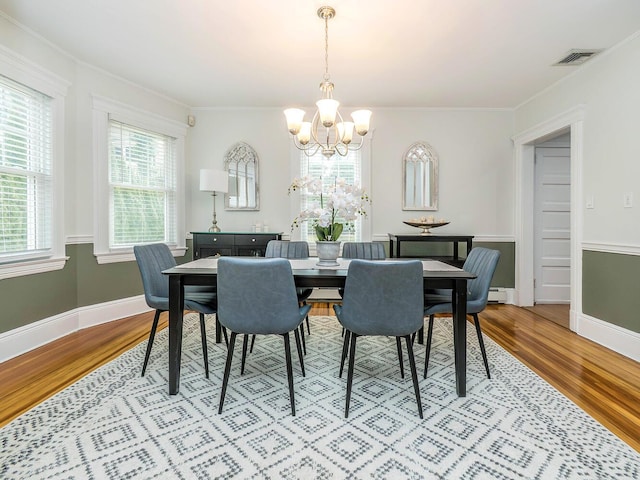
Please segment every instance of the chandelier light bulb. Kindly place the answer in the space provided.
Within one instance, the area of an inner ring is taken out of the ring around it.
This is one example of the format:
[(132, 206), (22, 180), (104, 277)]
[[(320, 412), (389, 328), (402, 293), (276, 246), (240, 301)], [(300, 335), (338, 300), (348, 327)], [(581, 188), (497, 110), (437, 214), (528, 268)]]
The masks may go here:
[(287, 125), (289, 132), (293, 135), (297, 135), (300, 130), (303, 119), (305, 114), (304, 110), (296, 108), (289, 108), (284, 111), (285, 116), (287, 120)]
[(353, 120), (354, 120), (356, 132), (361, 136), (367, 135), (369, 128), (370, 120), (372, 113), (370, 110), (356, 110), (351, 115)]
[(301, 145), (307, 145), (311, 138), (311, 126), (312, 126), (311, 122), (302, 122), (300, 126), (299, 132), (297, 134), (297, 139)]
[(334, 125), (337, 112), (339, 105), (339, 101), (332, 99), (322, 99), (316, 102), (321, 122), (324, 127), (329, 128)]
[(341, 122), (337, 124), (339, 137), (344, 144), (347, 145), (351, 143), (353, 137), (354, 123), (352, 122)]

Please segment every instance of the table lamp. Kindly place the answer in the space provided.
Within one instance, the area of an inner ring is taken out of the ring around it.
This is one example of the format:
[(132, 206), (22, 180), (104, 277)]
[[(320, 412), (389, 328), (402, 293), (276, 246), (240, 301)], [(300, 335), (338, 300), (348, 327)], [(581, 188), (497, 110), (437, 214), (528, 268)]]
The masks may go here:
[(209, 232), (219, 232), (221, 231), (217, 224), (216, 211), (216, 200), (217, 192), (228, 193), (228, 174), (225, 170), (204, 169), (200, 169), (200, 191), (212, 192), (213, 202), (213, 218), (211, 227), (209, 228)]

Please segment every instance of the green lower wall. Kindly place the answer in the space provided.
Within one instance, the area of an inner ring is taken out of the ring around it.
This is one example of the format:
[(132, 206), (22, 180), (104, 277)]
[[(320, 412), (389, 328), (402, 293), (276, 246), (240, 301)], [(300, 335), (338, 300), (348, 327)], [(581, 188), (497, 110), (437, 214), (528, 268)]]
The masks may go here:
[[(142, 294), (143, 290), (139, 272), (135, 261), (99, 265), (93, 253), (93, 244), (75, 244), (66, 246), (66, 254), (69, 258), (63, 269), (55, 271), (0, 280), (0, 334), (34, 322), (83, 307), (126, 298)], [(186, 256), (175, 258), (179, 264), (191, 260), (191, 242), (187, 241), (188, 250)]]
[[(0, 303), (2, 307), (0, 315), (0, 334), (34, 322), (83, 307), (126, 298), (142, 294), (143, 290), (138, 269), (135, 261), (99, 265), (93, 253), (93, 244), (75, 244), (66, 246), (66, 255), (70, 258), (61, 270), (0, 280)], [(499, 249), (502, 254), (492, 285), (502, 287), (513, 287), (515, 275), (515, 246), (512, 242), (479, 243), (475, 245)], [(179, 264), (191, 260), (192, 242), (188, 239), (187, 244), (188, 250), (186, 256), (175, 258)], [(446, 250), (442, 251), (437, 249), (419, 254), (431, 255), (448, 254)], [(386, 246), (388, 253), (388, 242)]]
[(606, 321), (640, 334), (640, 289), (638, 285), (638, 272), (640, 272), (640, 256), (599, 252), (584, 250), (582, 259), (583, 303), (583, 312), (592, 317)]
[(44, 273), (23, 276), (0, 280), (0, 334), (45, 318), (51, 317), (77, 308), (77, 288), (76, 271), (78, 263), (78, 257), (75, 244), (66, 247), (66, 255), (70, 257), (63, 269)]

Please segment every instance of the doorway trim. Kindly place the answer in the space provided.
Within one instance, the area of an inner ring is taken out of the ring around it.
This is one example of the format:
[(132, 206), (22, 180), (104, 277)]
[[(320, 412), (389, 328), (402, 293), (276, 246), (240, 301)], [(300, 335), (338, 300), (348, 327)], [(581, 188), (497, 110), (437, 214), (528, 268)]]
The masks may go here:
[(515, 169), (515, 230), (516, 246), (515, 303), (519, 306), (534, 306), (534, 224), (533, 220), (534, 206), (534, 176), (535, 144), (554, 136), (560, 131), (569, 129), (571, 138), (570, 160), (571, 164), (571, 202), (570, 291), (570, 329), (577, 331), (577, 320), (582, 311), (582, 236), (583, 212), (581, 207), (583, 187), (582, 173), (583, 163), (583, 127), (585, 111), (585, 105), (579, 105), (550, 119), (532, 127), (512, 137), (514, 143)]

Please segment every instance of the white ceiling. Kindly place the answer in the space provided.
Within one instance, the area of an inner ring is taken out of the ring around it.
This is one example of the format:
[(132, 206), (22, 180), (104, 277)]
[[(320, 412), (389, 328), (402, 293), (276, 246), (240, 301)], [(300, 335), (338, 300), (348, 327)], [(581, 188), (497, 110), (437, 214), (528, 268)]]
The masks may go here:
[(324, 72), (324, 23), (316, 15), (317, 8), (327, 3), (337, 10), (336, 18), (329, 21), (329, 68), (335, 87), (334, 97), (350, 106), (387, 107), (514, 107), (581, 67), (551, 67), (571, 49), (608, 49), (640, 30), (640, 0), (326, 0), (89, 0), (0, 0), (0, 11), (75, 58), (194, 107), (276, 107), (313, 104), (319, 97), (318, 87)]

